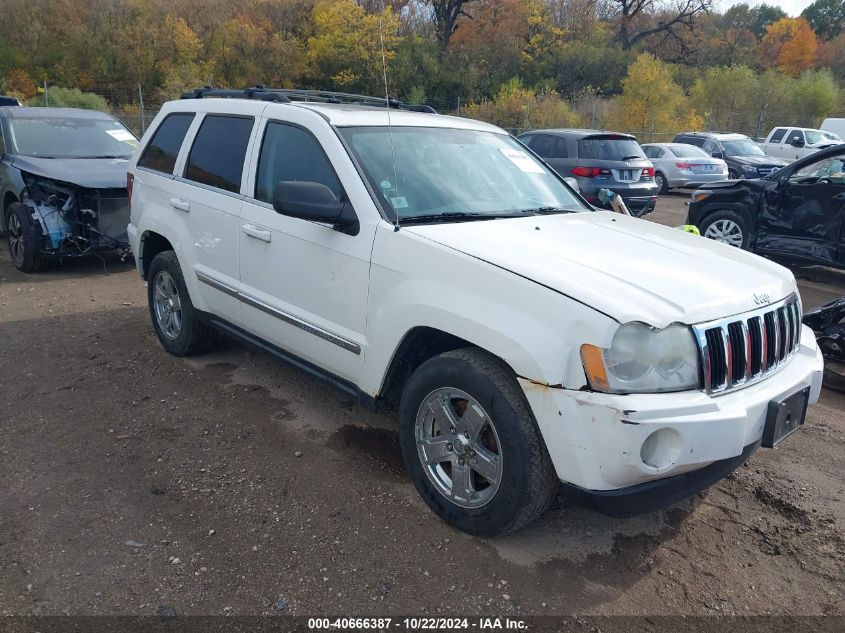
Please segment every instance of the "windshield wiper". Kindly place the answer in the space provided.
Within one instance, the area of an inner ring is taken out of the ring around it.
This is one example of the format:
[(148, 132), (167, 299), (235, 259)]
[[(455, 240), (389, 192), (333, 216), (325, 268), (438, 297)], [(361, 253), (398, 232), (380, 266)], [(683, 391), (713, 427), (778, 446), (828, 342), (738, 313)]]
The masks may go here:
[(128, 156), (120, 155), (100, 155), (98, 156), (78, 156), (73, 158), (82, 159), (128, 159)]
[(482, 220), (521, 217), (527, 215), (533, 214), (532, 210), (519, 211), (506, 213), (497, 213), (493, 214), (474, 212), (444, 212), (436, 214), (430, 214), (417, 216), (401, 217), (400, 224), (405, 223), (432, 223), (475, 220)]
[(626, 161), (634, 159), (639, 159), (644, 158), (638, 155), (629, 155), (631, 156), (626, 156), (621, 159), (622, 161)]
[(566, 213), (571, 213), (581, 211), (578, 209), (573, 209), (560, 207), (548, 206), (546, 207), (540, 207), (520, 210), (520, 213), (543, 214)]

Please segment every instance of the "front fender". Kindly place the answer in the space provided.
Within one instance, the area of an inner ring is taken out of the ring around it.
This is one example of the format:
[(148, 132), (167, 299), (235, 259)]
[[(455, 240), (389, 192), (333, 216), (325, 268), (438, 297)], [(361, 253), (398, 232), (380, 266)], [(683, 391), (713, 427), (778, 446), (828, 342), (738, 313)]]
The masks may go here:
[(580, 358), (580, 347), (584, 342), (607, 347), (618, 324), (614, 320), (572, 299), (515, 274), (406, 231), (380, 228), (376, 235), (371, 273), (367, 331), (367, 348), (362, 389), (373, 396), (378, 395), (395, 351), (410, 330), (422, 326), (437, 329), (461, 338), (503, 359), (519, 377), (543, 384), (578, 389), (586, 384)]

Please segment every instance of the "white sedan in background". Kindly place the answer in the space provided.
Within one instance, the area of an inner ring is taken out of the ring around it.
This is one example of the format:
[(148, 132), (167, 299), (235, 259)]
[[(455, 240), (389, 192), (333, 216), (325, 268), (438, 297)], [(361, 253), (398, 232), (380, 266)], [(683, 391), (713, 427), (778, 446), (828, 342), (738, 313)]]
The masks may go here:
[(652, 143), (642, 145), (645, 154), (652, 161), (655, 171), (655, 181), (659, 188), (659, 192), (663, 194), (674, 188), (695, 188), (702, 184), (728, 179), (728, 168), (725, 161), (711, 156), (700, 148), (692, 145), (680, 143)]

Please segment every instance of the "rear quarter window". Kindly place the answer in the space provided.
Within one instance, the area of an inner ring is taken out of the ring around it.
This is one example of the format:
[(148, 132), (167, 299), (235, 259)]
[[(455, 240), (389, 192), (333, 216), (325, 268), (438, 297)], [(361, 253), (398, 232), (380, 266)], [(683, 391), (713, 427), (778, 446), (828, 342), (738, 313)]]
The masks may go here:
[(177, 157), (186, 134), (195, 116), (193, 113), (175, 113), (167, 116), (158, 127), (138, 161), (138, 166), (164, 173), (172, 174), (175, 167)]
[(786, 128), (779, 128), (773, 133), (770, 139), (769, 143), (779, 143), (783, 138), (786, 133)]

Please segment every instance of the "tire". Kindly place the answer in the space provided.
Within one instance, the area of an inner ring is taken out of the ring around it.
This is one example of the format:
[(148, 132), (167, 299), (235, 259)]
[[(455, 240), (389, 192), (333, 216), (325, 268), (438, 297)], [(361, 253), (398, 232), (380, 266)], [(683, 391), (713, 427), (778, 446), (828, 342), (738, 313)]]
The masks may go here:
[(44, 238), (39, 225), (33, 225), (33, 221), (27, 209), (22, 203), (14, 202), (7, 208), (5, 221), (7, 241), (12, 262), (19, 271), (26, 273), (36, 273), (42, 271), (49, 261), (42, 251), (42, 247)]
[(658, 186), (658, 194), (664, 195), (669, 193), (669, 189), (667, 180), (662, 172), (657, 172), (655, 175), (655, 182)]
[(738, 180), (739, 176), (736, 171), (732, 170), (728, 170), (728, 180)]
[[(412, 374), (403, 390), (400, 406), (400, 443), (405, 466), (417, 490), (429, 507), (446, 522), (461, 530), (477, 536), (497, 536), (519, 529), (537, 518), (548, 508), (559, 487), (559, 481), (529, 405), (510, 368), (499, 359), (477, 348), (467, 348), (444, 353), (425, 362)], [(423, 455), (427, 453), (430, 458), (426, 464)]]
[(217, 335), (214, 330), (199, 320), (197, 313), (192, 304), (176, 254), (173, 250), (162, 252), (156, 255), (151, 262), (148, 275), (148, 302), (151, 320), (158, 339), (166, 351), (176, 356), (190, 356), (209, 351), (217, 341)]
[(750, 247), (751, 230), (748, 222), (742, 214), (731, 210), (718, 210), (707, 215), (699, 228), (702, 236), (746, 250)]

